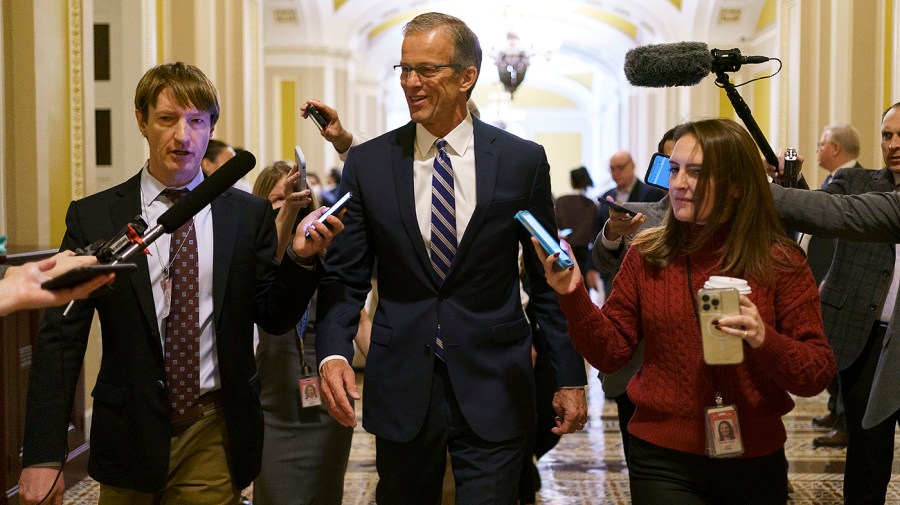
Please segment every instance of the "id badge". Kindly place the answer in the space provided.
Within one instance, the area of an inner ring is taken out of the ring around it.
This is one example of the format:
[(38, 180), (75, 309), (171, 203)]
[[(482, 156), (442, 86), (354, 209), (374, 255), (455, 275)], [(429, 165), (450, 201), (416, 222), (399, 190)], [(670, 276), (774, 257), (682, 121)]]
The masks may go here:
[(163, 304), (164, 304), (162, 317), (163, 319), (167, 318), (170, 313), (171, 306), (171, 302), (172, 282), (171, 278), (165, 277), (162, 282), (163, 294)]
[(708, 407), (705, 411), (707, 442), (707, 452), (710, 457), (719, 458), (735, 457), (741, 455), (744, 451), (736, 408), (733, 404), (719, 407)]
[(302, 408), (308, 408), (318, 406), (322, 403), (320, 395), (319, 382), (319, 377), (315, 376), (305, 377), (298, 380), (299, 391)]

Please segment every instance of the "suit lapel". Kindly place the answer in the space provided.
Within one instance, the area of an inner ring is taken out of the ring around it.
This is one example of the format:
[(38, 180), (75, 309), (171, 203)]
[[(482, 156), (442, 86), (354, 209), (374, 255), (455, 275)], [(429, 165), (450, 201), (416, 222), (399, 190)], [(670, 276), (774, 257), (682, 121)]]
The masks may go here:
[[(162, 353), (160, 336), (148, 267), (148, 255), (139, 253), (133, 260), (138, 269), (127, 277), (127, 282), (131, 285), (145, 318), (154, 338), (154, 348)], [(123, 185), (117, 194), (118, 198), (110, 203), (110, 213), (112, 222), (116, 227), (121, 223), (130, 223), (135, 216), (142, 214), (142, 210), (140, 186), (140, 172), (138, 175), (129, 180), (127, 184)]]
[(398, 209), (404, 230), (416, 253), (415, 255), (426, 275), (437, 289), (439, 283), (436, 274), (431, 266), (427, 248), (418, 225), (414, 184), (413, 169), (415, 146), (415, 123), (411, 122), (398, 130), (390, 145), (390, 163)]
[(448, 277), (452, 275), (458, 264), (472, 245), (478, 231), (482, 226), (493, 198), (499, 167), (499, 156), (494, 143), (496, 139), (479, 119), (473, 117), (474, 133), (474, 143), (476, 186), (476, 205), (451, 266)]
[(240, 210), (233, 199), (229, 198), (233, 189), (228, 189), (211, 203), (211, 209), (213, 220), (213, 253), (213, 321), (218, 322), (224, 301), (227, 279), (235, 244), (235, 235), (237, 228), (235, 220), (232, 216), (240, 216)]

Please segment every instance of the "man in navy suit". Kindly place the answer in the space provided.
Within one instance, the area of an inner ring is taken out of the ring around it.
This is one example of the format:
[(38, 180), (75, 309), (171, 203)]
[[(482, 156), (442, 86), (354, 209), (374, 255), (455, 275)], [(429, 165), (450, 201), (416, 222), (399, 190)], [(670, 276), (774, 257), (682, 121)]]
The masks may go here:
[[(642, 183), (635, 174), (635, 165), (631, 154), (626, 151), (618, 151), (611, 156), (609, 163), (611, 176), (616, 185), (602, 195), (599, 199), (602, 203), (609, 196), (617, 203), (627, 202), (653, 202), (661, 200), (666, 194), (662, 190)], [(614, 273), (598, 273), (594, 267), (588, 273), (589, 285), (598, 290), (597, 278), (602, 279), (606, 297), (610, 296)], [(595, 236), (600, 233), (603, 225), (609, 218), (608, 206), (601, 204), (599, 205), (597, 226), (595, 230)]]
[(554, 361), (556, 388), (554, 403), (559, 419), (554, 433), (569, 433), (581, 428), (586, 421), (584, 362), (571, 346), (554, 292), (548, 286), (526, 230), (513, 219), (518, 210), (529, 210), (547, 230), (556, 230), (550, 188), (549, 167), (543, 148), (473, 118), (465, 106), (481, 67), (481, 52), (477, 37), (459, 18), (437, 13), (421, 14), (405, 26), (400, 63), (396, 68), (412, 119), (407, 125), (349, 149), (339, 193), (352, 192), (342, 233), (330, 248), (318, 297), (317, 347), (324, 399), (332, 415), (345, 426), (357, 425), (349, 398), (359, 399), (351, 366), (352, 341), (377, 262), (378, 298), (365, 372), (363, 424), (376, 438), (376, 465), (380, 477), (375, 498), (380, 503), (439, 504), (447, 450), (451, 454), (458, 503), (515, 503), (520, 470), (526, 453), (526, 438), (535, 421), (535, 395), (531, 356), (532, 336), (520, 302), (517, 253), (522, 245), (531, 285), (531, 300)]
[[(148, 248), (152, 254), (135, 256), (136, 272), (120, 278), (112, 294), (75, 303), (69, 312), (49, 308), (37, 339), (28, 387), (20, 496), (22, 503), (62, 503), (63, 483), (61, 464), (65, 462), (68, 420), (95, 310), (102, 328), (102, 360), (95, 387), (88, 473), (100, 483), (100, 503), (117, 505), (149, 503), (236, 504), (241, 492), (260, 471), (263, 437), (263, 417), (259, 400), (260, 386), (253, 353), (254, 322), (271, 333), (282, 333), (295, 325), (315, 290), (322, 268), (316, 257), (342, 227), (338, 218), (328, 217), (328, 227), (313, 223), (323, 209), (311, 213), (297, 228), (314, 225), (309, 237), (297, 232), (279, 266), (275, 259), (277, 240), (270, 203), (239, 190), (227, 189), (172, 235), (164, 234)], [(176, 201), (181, 190), (192, 190), (202, 183), (201, 161), (220, 112), (215, 86), (198, 68), (180, 62), (163, 64), (147, 71), (136, 88), (135, 111), (138, 128), (148, 143), (150, 158), (135, 176), (108, 190), (71, 203), (67, 215), (62, 249), (76, 249), (112, 237), (139, 214), (151, 225)]]

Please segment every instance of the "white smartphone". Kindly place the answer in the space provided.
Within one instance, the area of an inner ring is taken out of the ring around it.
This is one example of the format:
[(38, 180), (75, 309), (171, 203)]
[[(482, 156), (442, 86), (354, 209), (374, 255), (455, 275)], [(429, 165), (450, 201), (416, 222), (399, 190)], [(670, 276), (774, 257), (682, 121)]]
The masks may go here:
[[(325, 211), (319, 219), (316, 221), (324, 224), (327, 217), (337, 213), (344, 208), (352, 196), (352, 192), (347, 192), (333, 205)], [(310, 236), (308, 229), (305, 234), (306, 238)]]
[(299, 146), (295, 146), (294, 151), (295, 161), (300, 175), (294, 186), (294, 191), (298, 192), (306, 190), (308, 187), (307, 178), (306, 163), (305, 158), (301, 149)]
[(744, 360), (743, 345), (743, 340), (738, 337), (724, 333), (716, 329), (714, 322), (722, 316), (740, 314), (739, 292), (732, 288), (722, 288), (720, 289), (700, 289), (698, 293), (700, 325), (703, 349), (704, 361), (710, 365), (739, 364)]

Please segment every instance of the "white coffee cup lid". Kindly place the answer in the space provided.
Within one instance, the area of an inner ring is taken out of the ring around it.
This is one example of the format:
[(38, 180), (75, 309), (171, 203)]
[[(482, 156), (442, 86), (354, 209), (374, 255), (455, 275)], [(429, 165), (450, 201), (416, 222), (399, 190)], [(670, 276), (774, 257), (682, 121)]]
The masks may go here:
[(742, 279), (723, 276), (712, 276), (704, 283), (704, 288), (709, 289), (717, 289), (732, 288), (737, 289), (740, 294), (747, 295), (751, 293), (752, 291), (746, 280)]

